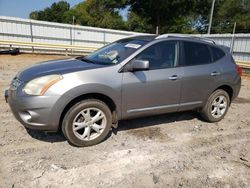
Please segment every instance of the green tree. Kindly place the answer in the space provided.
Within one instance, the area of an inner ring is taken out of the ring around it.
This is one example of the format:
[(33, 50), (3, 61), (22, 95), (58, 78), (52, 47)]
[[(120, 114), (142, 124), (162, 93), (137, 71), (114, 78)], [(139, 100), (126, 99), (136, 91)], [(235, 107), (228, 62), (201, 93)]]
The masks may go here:
[(144, 31), (154, 33), (158, 25), (160, 33), (174, 32), (191, 33), (201, 32), (205, 32), (206, 27), (203, 26), (207, 24), (208, 13), (210, 9), (211, 4), (211, 0), (180, 0), (176, 1), (158, 0), (121, 0), (117, 1), (111, 0), (106, 0), (106, 6), (111, 7), (115, 7), (119, 8), (130, 7), (129, 9), (128, 22), (127, 20), (128, 29), (136, 31)]
[(118, 9), (112, 8), (111, 9), (108, 5), (107, 7), (105, 0), (87, 0), (83, 3), (86, 3), (86, 9), (85, 9), (89, 16), (89, 18), (88, 25), (98, 27), (108, 28), (119, 29), (126, 29), (125, 23), (119, 13)]
[(64, 15), (68, 10), (69, 12), (70, 7), (69, 3), (68, 3), (65, 1), (59, 1), (58, 3), (54, 3), (50, 6), (52, 7), (45, 8), (45, 9), (41, 11), (37, 11), (31, 12), (29, 17), (32, 19), (48, 21), (55, 22), (60, 22), (60, 23), (64, 22)]
[(156, 1), (152, 0), (144, 1), (146, 0), (131, 0), (131, 10), (141, 17), (148, 18), (148, 24), (151, 25), (152, 30), (150, 31), (151, 33), (155, 32), (155, 28), (158, 26), (160, 30), (160, 34), (166, 31), (171, 25), (174, 21), (174, 19), (175, 19), (181, 15), (185, 15), (186, 13), (185, 11), (189, 9), (189, 4), (182, 0), (176, 1), (172, 1), (160, 0)]
[(107, 4), (105, 0), (85, 0), (74, 7), (70, 9), (70, 5), (65, 1), (59, 1), (58, 3), (54, 3), (49, 7), (41, 11), (35, 11), (30, 13), (30, 18), (32, 19), (48, 21), (63, 23), (68, 23), (72, 24), (73, 20), (73, 17), (75, 17), (75, 24), (82, 25), (107, 28), (118, 29), (127, 29), (126, 24), (122, 18), (119, 14), (119, 9), (112, 7), (118, 5), (116, 1), (112, 2), (117, 4)]
[(216, 6), (218, 7), (215, 12), (214, 21), (212, 27), (212, 32), (215, 33), (231, 33), (233, 30), (234, 25), (235, 21), (237, 23), (236, 32), (239, 33), (249, 33), (250, 31), (250, 1), (248, 0), (224, 0), (226, 1), (218, 0)]
[[(205, 33), (207, 32), (212, 0), (177, 0), (175, 1), (161, 0), (86, 0), (71, 8), (69, 4), (65, 1), (60, 1), (43, 10), (37, 11), (30, 13), (30, 18), (38, 20), (41, 20), (72, 24), (72, 18), (75, 17), (75, 24), (84, 25), (98, 27), (127, 30), (142, 32), (155, 33), (157, 25), (159, 28), (159, 33)], [(232, 31), (234, 22), (237, 22), (236, 32), (250, 32), (250, 0), (216, 0), (212, 28), (212, 33), (227, 33)], [(127, 20), (123, 20), (120, 14), (120, 10), (128, 7), (128, 16)]]
[(143, 18), (139, 16), (135, 13), (133, 12), (129, 12), (128, 15), (128, 19), (126, 23), (127, 27), (128, 30), (138, 32), (146, 32), (151, 31), (153, 30), (152, 25), (148, 25), (148, 20), (147, 18)]
[(88, 3), (84, 2), (82, 2), (77, 5), (69, 10), (70, 11), (65, 12), (64, 17), (64, 22), (72, 24), (73, 20), (73, 15), (75, 18), (75, 24), (80, 25), (88, 25), (88, 23), (91, 18), (88, 12), (87, 11)]

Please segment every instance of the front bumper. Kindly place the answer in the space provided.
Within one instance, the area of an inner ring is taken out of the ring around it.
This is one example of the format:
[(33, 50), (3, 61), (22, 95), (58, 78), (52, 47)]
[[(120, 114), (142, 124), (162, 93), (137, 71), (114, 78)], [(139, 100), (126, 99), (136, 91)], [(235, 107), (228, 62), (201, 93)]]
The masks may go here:
[(30, 96), (18, 95), (18, 91), (9, 89), (4, 92), (4, 96), (10, 107), (12, 112), (17, 120), (23, 125), (28, 128), (33, 129), (47, 131), (57, 131), (58, 129), (58, 118), (61, 118), (59, 117), (54, 117), (52, 112), (52, 108), (54, 104), (55, 104), (59, 97), (57, 96)]
[(8, 90), (5, 90), (4, 95), (4, 97), (7, 104), (8, 102)]

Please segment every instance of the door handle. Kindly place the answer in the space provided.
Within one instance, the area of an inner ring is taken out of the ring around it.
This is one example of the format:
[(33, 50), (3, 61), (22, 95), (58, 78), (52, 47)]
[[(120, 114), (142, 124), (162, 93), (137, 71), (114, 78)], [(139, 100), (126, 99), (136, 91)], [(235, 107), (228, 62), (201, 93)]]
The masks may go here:
[(174, 76), (171, 76), (167, 79), (172, 80), (177, 80), (178, 78), (178, 76), (176, 75), (172, 75)]
[(220, 75), (220, 73), (215, 71), (211, 73), (211, 76), (216, 76)]

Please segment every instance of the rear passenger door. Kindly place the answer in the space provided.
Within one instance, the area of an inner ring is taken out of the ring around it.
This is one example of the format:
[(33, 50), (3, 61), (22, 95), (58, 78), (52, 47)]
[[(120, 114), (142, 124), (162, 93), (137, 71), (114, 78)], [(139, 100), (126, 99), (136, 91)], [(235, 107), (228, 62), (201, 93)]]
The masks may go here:
[(182, 63), (184, 74), (182, 81), (182, 90), (180, 102), (180, 110), (187, 110), (202, 106), (206, 99), (209, 93), (216, 83), (217, 79), (218, 81), (219, 69), (217, 63), (213, 63), (213, 59), (211, 54), (210, 45), (205, 43), (200, 42), (182, 41)]

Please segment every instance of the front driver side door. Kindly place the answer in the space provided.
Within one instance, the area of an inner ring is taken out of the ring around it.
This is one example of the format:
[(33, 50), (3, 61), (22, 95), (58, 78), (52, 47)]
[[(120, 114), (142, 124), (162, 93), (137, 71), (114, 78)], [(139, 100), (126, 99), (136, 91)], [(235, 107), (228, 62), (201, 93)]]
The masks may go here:
[(183, 75), (183, 68), (178, 66), (179, 43), (176, 41), (161, 41), (150, 46), (140, 53), (133, 59), (144, 60), (149, 60), (149, 70), (144, 71), (128, 72), (123, 72), (122, 95), (122, 115), (124, 119), (144, 115), (150, 115), (163, 113), (170, 112), (174, 112), (178, 110), (179, 103), (181, 91), (181, 79)]

